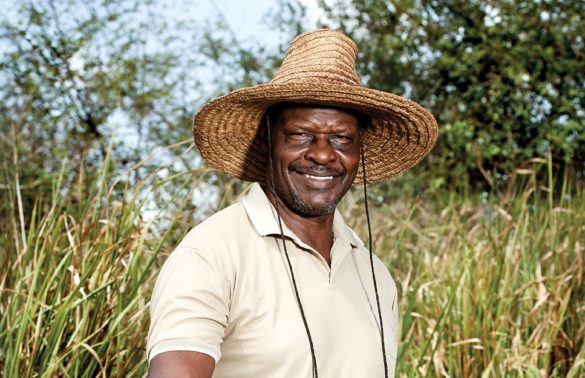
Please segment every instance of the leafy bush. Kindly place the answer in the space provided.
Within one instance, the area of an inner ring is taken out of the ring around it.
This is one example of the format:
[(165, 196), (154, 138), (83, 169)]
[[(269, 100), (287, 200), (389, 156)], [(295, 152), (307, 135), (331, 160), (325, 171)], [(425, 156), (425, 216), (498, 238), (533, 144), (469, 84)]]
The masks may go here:
[[(367, 86), (409, 97), (431, 110), (439, 123), (440, 135), (431, 160), (434, 175), (444, 177), (451, 182), (467, 180), (475, 187), (502, 186), (515, 168), (532, 158), (552, 155), (556, 163), (574, 167), (581, 175), (585, 174), (585, 60), (582, 53), (585, 30), (585, 6), (583, 2), (567, 1), (543, 2), (526, 1), (512, 2), (502, 0), (488, 1), (433, 1), (338, 0), (319, 2), (325, 13), (321, 25), (340, 29), (351, 35), (360, 49), (359, 70)], [(429, 169), (424, 164), (419, 171)]]

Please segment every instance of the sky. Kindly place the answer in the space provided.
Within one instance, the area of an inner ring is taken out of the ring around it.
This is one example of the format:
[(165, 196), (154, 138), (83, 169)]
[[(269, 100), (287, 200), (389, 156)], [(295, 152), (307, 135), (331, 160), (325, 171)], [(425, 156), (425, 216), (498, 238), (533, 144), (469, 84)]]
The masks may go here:
[[(224, 16), (232, 29), (238, 35), (252, 37), (260, 40), (268, 46), (276, 46), (278, 43), (278, 34), (270, 30), (262, 21), (263, 17), (271, 10), (277, 9), (278, 4), (278, 0), (246, 0), (242, 1), (224, 0), (195, 0), (200, 7), (201, 17), (205, 18), (220, 11)], [(314, 24), (321, 13), (317, 4), (318, 0), (299, 0), (299, 2), (307, 7), (307, 20), (309, 24)]]
[[(160, 0), (159, 4), (165, 4), (165, 9), (163, 17), (182, 19), (197, 20), (202, 23), (207, 20), (212, 19), (220, 13), (224, 16), (230, 27), (243, 41), (247, 37), (260, 41), (265, 47), (274, 48), (280, 44), (291, 42), (279, 40), (280, 36), (277, 31), (271, 30), (263, 21), (268, 12), (276, 10), (280, 0)], [(319, 8), (317, 0), (296, 0), (307, 7), (307, 29), (313, 28), (322, 13)], [(9, 19), (17, 14), (18, 5), (20, 0), (7, 0), (0, 18)], [(43, 3), (48, 0), (32, 0), (33, 3)]]

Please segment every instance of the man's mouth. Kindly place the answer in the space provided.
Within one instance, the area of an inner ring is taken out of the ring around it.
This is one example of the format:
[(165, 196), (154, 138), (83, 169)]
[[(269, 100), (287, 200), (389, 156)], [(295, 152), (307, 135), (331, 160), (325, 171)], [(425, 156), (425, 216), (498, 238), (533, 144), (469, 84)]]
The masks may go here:
[(343, 171), (319, 166), (305, 167), (291, 166), (289, 169), (290, 172), (295, 172), (304, 176), (305, 178), (313, 180), (324, 181), (332, 180), (339, 177), (343, 176)]
[(303, 175), (308, 179), (322, 181), (332, 180), (335, 177), (333, 176), (316, 176), (308, 174)]

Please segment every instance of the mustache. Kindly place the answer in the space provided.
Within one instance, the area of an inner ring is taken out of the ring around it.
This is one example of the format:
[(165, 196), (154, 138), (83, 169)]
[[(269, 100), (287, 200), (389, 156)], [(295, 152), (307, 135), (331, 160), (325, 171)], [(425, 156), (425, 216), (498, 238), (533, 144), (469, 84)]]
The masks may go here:
[(306, 174), (316, 176), (341, 176), (345, 174), (345, 171), (341, 169), (335, 169), (329, 168), (325, 166), (319, 165), (314, 164), (310, 166), (303, 166), (299, 164), (291, 164), (288, 169), (289, 172), (296, 172), (302, 174)]

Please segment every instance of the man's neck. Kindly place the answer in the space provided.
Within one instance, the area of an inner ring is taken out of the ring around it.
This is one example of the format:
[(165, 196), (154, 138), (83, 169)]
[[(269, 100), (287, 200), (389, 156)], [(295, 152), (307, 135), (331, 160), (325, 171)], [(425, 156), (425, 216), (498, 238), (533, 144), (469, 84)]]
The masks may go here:
[(267, 187), (262, 187), (273, 206), (277, 209), (280, 216), (285, 225), (297, 236), (305, 243), (315, 250), (326, 260), (329, 265), (331, 264), (331, 250), (333, 243), (333, 230), (334, 212), (326, 215), (313, 217), (306, 217), (299, 214), (290, 209), (276, 194)]

